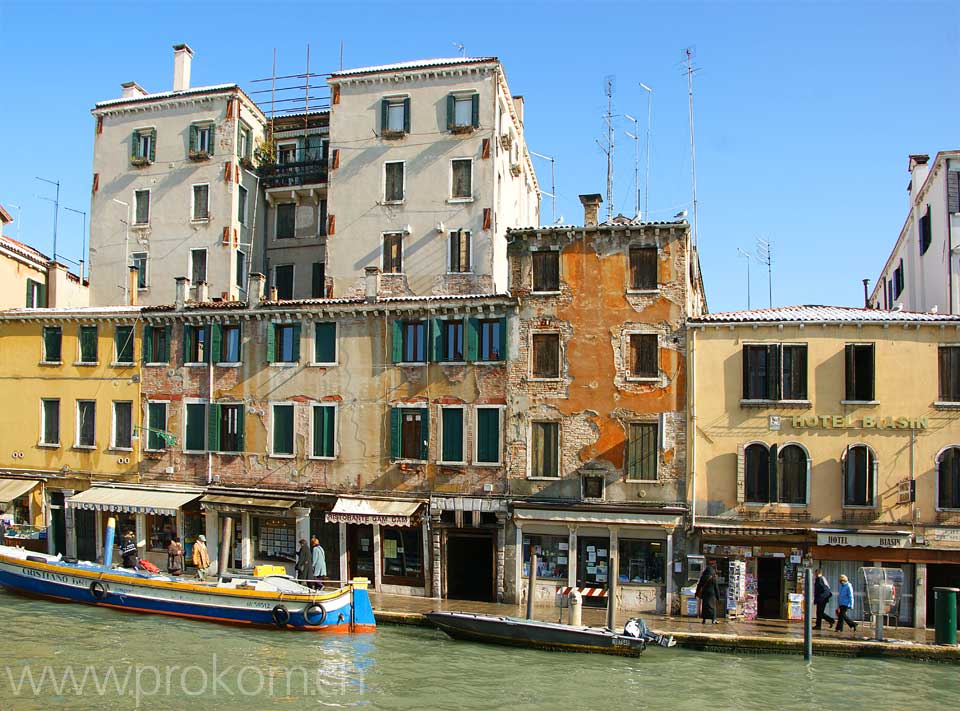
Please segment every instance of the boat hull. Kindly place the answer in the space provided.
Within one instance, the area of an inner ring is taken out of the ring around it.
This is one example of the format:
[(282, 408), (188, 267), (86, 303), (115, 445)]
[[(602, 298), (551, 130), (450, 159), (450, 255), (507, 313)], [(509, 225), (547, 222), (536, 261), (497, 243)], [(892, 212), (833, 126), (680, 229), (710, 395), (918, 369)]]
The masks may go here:
[(645, 648), (645, 643), (642, 639), (616, 634), (603, 630), (497, 616), (447, 612), (430, 612), (425, 615), (433, 624), (453, 638), (487, 643), (559, 651), (601, 653), (622, 656), (639, 656)]

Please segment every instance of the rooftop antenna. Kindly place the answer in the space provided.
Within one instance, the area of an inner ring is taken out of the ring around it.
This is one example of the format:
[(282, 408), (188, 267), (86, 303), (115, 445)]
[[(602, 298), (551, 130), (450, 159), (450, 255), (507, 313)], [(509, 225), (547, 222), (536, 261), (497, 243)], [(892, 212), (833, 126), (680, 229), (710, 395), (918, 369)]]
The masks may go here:
[(605, 146), (599, 143), (607, 158), (607, 222), (612, 219), (614, 207), (614, 191), (613, 165), (615, 142), (615, 138), (613, 106), (614, 76), (609, 75), (604, 78), (605, 94), (607, 98), (607, 113), (603, 116), (607, 127), (607, 141)]
[(17, 216), (16, 220), (17, 224), (17, 240), (21, 242), (21, 230), (22, 220), (21, 218), (22, 208), (19, 204), (7, 203), (9, 207), (15, 208), (17, 211)]
[(650, 142), (651, 138), (652, 98), (653, 90), (640, 81), (639, 86), (648, 93), (648, 116), (646, 136), (646, 146), (645, 150), (646, 156), (646, 161), (644, 191), (644, 198), (643, 217), (648, 220), (649, 210), (649, 189), (650, 167)]
[(689, 127), (691, 151), (693, 203), (693, 245), (696, 249), (698, 242), (698, 207), (696, 187), (695, 143), (694, 132), (693, 91), (692, 79), (694, 72), (699, 71), (692, 66), (692, 60), (695, 55), (695, 48), (691, 47), (687, 47), (684, 51), (685, 61), (687, 66), (686, 70), (688, 85)]
[(343, 56), (344, 44), (343, 40), (340, 41), (339, 62), (339, 70), (343, 70)]
[(64, 209), (71, 212), (79, 214), (82, 216), (82, 238), (81, 257), (78, 263), (80, 274), (80, 281), (82, 286), (84, 279), (84, 269), (86, 261), (86, 229), (87, 213), (81, 210), (68, 207), (65, 206)]
[(768, 277), (768, 291), (769, 305), (772, 309), (772, 245), (770, 241), (759, 238), (756, 241), (757, 246), (756, 248), (757, 252), (755, 258), (762, 264), (767, 265)]
[(628, 114), (623, 114), (626, 119), (634, 123), (634, 134), (629, 131), (625, 131), (625, 135), (634, 140), (635, 146), (635, 194), (635, 219), (639, 219), (641, 215), (640, 210), (640, 195), (641, 187), (639, 181), (639, 140), (638, 119)]
[(466, 55), (465, 48), (465, 44), (461, 43), (455, 41), (451, 43), (457, 48), (459, 52), (461, 57), (465, 57)]
[(739, 256), (745, 258), (746, 262), (747, 300), (747, 309), (751, 310), (751, 293), (750, 270), (750, 263), (752, 255), (748, 252), (737, 246), (737, 252)]
[(60, 183), (59, 179), (55, 181), (37, 176), (37, 180), (56, 186), (56, 196), (53, 200), (44, 197), (40, 198), (54, 203), (53, 241), (53, 261), (57, 260), (58, 217), (59, 209), (59, 203)]
[(552, 202), (552, 224), (557, 224), (556, 215), (556, 202), (555, 179), (555, 158), (550, 156), (544, 155), (528, 149), (530, 154), (539, 158), (550, 161), (551, 167), (551, 193), (541, 193), (551, 197)]

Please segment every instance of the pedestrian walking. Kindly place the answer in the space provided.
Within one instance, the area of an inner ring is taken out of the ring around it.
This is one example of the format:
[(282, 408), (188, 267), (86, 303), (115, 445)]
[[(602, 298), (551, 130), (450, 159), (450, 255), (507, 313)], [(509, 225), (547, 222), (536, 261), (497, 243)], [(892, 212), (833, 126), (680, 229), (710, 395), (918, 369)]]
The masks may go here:
[(167, 551), (168, 555), (168, 573), (174, 576), (182, 575), (184, 563), (184, 549), (177, 535), (173, 535), (168, 545)]
[(712, 624), (718, 624), (717, 615), (717, 607), (719, 600), (720, 594), (716, 571), (713, 566), (714, 562), (710, 561), (702, 573), (697, 585), (695, 596), (700, 600), (700, 613), (702, 624), (706, 624), (707, 618), (711, 620)]
[(206, 545), (205, 535), (200, 534), (195, 542), (193, 547), (192, 560), (193, 564), (197, 569), (197, 576), (200, 581), (204, 581), (207, 570), (210, 566), (209, 554)]
[(300, 545), (296, 555), (295, 571), (297, 580), (303, 582), (309, 581), (312, 561), (310, 548), (306, 539), (300, 539), (299, 543)]
[(133, 531), (129, 530), (125, 532), (120, 544), (120, 552), (122, 560), (122, 565), (124, 568), (135, 569), (139, 568), (139, 560), (138, 551)]
[(822, 627), (822, 620), (827, 620), (829, 625), (833, 626), (836, 621), (833, 617), (826, 613), (826, 606), (833, 595), (828, 581), (822, 573), (822, 569), (816, 569), (815, 573), (814, 594), (814, 602), (816, 606), (816, 625), (812, 628), (819, 631)]
[(323, 585), (320, 581), (327, 576), (327, 572), (325, 558), (325, 552), (316, 536), (311, 537), (312, 553), (312, 560), (311, 581), (310, 586), (316, 589), (322, 589)]
[(858, 625), (850, 619), (848, 612), (853, 606), (853, 588), (846, 575), (840, 575), (839, 580), (840, 584), (839, 588), (838, 601), (837, 620), (835, 630), (838, 632), (842, 631), (844, 622), (855, 631)]

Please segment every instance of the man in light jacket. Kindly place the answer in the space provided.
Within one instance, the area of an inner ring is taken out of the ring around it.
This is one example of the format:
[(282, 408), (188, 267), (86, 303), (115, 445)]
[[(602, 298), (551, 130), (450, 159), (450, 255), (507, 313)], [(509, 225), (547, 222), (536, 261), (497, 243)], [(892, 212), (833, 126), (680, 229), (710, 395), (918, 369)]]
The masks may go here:
[(325, 553), (316, 536), (311, 537), (312, 553), (312, 577), (311, 586), (320, 589), (323, 587), (321, 580), (326, 577), (327, 573), (325, 558)]
[(200, 534), (194, 543), (192, 555), (192, 563), (197, 569), (198, 580), (204, 581), (207, 570), (210, 566), (209, 554), (205, 542), (205, 535)]

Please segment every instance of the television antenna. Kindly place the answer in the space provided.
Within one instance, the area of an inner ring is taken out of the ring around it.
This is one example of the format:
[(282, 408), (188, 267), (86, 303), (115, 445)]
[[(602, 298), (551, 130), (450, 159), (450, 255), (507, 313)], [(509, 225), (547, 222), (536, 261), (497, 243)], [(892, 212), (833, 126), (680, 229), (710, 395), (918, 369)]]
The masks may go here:
[(607, 222), (611, 220), (614, 213), (614, 189), (613, 166), (615, 142), (614, 118), (613, 109), (614, 75), (607, 75), (604, 79), (604, 89), (607, 100), (607, 112), (603, 117), (607, 128), (606, 145), (597, 141), (601, 149), (605, 153), (607, 160)]
[(753, 257), (753, 255), (739, 247), (737, 247), (737, 252), (739, 256), (745, 258), (746, 262), (746, 276), (747, 298), (747, 309), (751, 310), (751, 294), (750, 271), (750, 262)]
[(454, 41), (452, 43), (457, 49), (461, 57), (465, 57), (466, 55), (465, 48), (465, 44)]
[(556, 215), (556, 201), (555, 178), (555, 158), (550, 156), (538, 153), (528, 149), (530, 154), (539, 158), (550, 161), (551, 167), (551, 193), (546, 193), (542, 191), (540, 192), (552, 198), (552, 224), (557, 224)]
[(755, 258), (762, 264), (767, 265), (768, 277), (768, 291), (769, 305), (772, 309), (772, 245), (770, 241), (759, 238), (756, 239), (756, 253)]
[(695, 48), (688, 47), (684, 49), (684, 60), (687, 65), (686, 69), (688, 88), (689, 126), (691, 155), (692, 177), (693, 241), (694, 249), (698, 243), (698, 206), (696, 184), (696, 172), (695, 147), (693, 97), (693, 75), (698, 69), (693, 67), (692, 61), (695, 55)]

